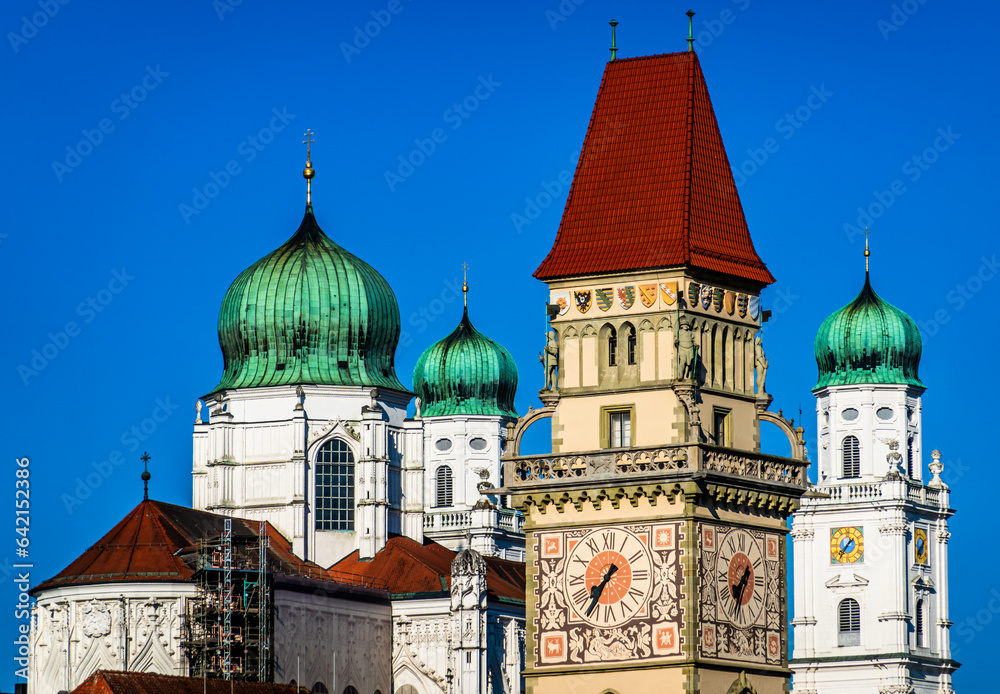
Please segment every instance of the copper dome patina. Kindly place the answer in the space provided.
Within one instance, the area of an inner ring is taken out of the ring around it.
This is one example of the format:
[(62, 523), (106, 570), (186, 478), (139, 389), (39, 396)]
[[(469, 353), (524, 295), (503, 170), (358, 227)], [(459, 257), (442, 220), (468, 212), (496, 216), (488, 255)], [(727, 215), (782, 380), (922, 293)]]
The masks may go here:
[(472, 325), (466, 308), (459, 324), (453, 332), (427, 349), (419, 358), (414, 369), (414, 391), (422, 399), (421, 416), (466, 415), (484, 415), (508, 417), (514, 419), (518, 417), (514, 404), (518, 375), (514, 360), (505, 348), (477, 331)]
[(849, 304), (827, 317), (822, 324), (815, 338), (814, 350), (820, 376), (813, 391), (829, 386), (864, 384), (900, 384), (925, 388), (917, 373), (923, 345), (917, 325), (909, 315), (885, 301), (874, 292), (867, 271), (865, 284), (857, 297)]
[(244, 270), (228, 289), (222, 303), (219, 320), (219, 339), (224, 358), (224, 373), (216, 390), (225, 389), (300, 384), (382, 387), (406, 392), (394, 371), (394, 354), (400, 335), (400, 315), (395, 296), (385, 279), (373, 268), (332, 241), (319, 227), (309, 204), (298, 230), (282, 246)]

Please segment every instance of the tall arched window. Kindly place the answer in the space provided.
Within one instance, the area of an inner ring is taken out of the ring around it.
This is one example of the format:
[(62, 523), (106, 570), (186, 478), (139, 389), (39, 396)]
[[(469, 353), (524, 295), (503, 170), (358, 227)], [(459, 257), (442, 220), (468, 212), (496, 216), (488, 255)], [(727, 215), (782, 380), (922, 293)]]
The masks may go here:
[(436, 490), (436, 500), (435, 505), (439, 507), (453, 505), (453, 477), (451, 468), (447, 465), (443, 465), (437, 469), (435, 474)]
[(328, 694), (328, 690), (322, 682), (316, 682), (311, 689), (313, 694)]
[(353, 453), (343, 440), (333, 439), (323, 444), (318, 453), (316, 461), (315, 502), (316, 530), (354, 530), (355, 496), (355, 469)]
[(343, 694), (359, 694), (357, 689), (356, 688), (352, 686), (347, 686), (344, 690)]
[(628, 327), (627, 340), (627, 365), (635, 365), (637, 357), (636, 354), (636, 336), (635, 327)]
[(858, 438), (852, 435), (848, 435), (843, 441), (842, 460), (843, 464), (842, 471), (842, 478), (856, 478), (860, 477), (860, 446)]
[(847, 598), (839, 603), (838, 610), (838, 645), (843, 646), (855, 646), (860, 644), (860, 608), (858, 602), (852, 598)]
[(913, 438), (911, 435), (907, 440), (907, 473), (909, 477), (913, 478), (914, 476), (913, 443)]
[(916, 644), (919, 648), (925, 646), (924, 639), (925, 624), (924, 604), (924, 600), (918, 600), (916, 604), (915, 626)]
[(608, 334), (608, 366), (617, 366), (617, 352), (618, 344), (617, 331), (612, 326)]

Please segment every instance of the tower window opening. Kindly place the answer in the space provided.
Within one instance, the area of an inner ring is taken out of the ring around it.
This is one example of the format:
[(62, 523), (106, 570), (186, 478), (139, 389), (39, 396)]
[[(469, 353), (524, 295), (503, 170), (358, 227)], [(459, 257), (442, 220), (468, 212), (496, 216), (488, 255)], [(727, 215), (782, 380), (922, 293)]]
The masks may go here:
[(626, 447), (631, 444), (631, 412), (612, 412), (610, 415), (610, 447), (615, 448)]
[(842, 461), (843, 465), (842, 470), (842, 479), (856, 478), (860, 478), (860, 444), (857, 437), (850, 435), (843, 440)]
[(317, 530), (354, 530), (355, 496), (355, 467), (353, 453), (344, 440), (334, 439), (324, 443), (317, 455), (315, 478), (315, 509)]
[(730, 428), (729, 424), (731, 411), (726, 409), (715, 409), (713, 412), (713, 428), (715, 444), (721, 446), (731, 445), (730, 436)]
[(435, 489), (436, 493), (435, 506), (442, 507), (453, 505), (453, 476), (451, 468), (447, 465), (443, 465), (436, 470), (435, 477)]
[(914, 478), (914, 468), (913, 445), (913, 438), (911, 435), (907, 440), (907, 473), (909, 477)]
[(860, 608), (858, 602), (852, 598), (847, 598), (839, 603), (838, 610), (838, 646), (855, 646), (860, 645)]
[(611, 328), (608, 337), (608, 365), (613, 367), (617, 365), (617, 349), (618, 347), (617, 332), (614, 328)]
[(636, 334), (634, 328), (630, 328), (627, 337), (627, 365), (636, 365)]
[(916, 645), (919, 647), (925, 647), (924, 636), (924, 623), (925, 619), (924, 610), (924, 600), (918, 600), (916, 604), (915, 627)]

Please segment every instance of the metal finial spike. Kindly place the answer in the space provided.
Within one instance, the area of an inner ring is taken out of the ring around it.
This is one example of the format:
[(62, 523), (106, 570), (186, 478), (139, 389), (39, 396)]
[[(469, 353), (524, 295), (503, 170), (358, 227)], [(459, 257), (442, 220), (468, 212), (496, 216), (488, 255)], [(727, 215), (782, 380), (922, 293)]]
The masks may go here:
[(870, 252), (869, 248), (868, 237), (870, 233), (869, 229), (866, 225), (864, 233), (865, 237), (865, 247), (864, 254), (865, 258), (866, 274), (867, 275), (869, 271), (869, 262)]
[(688, 44), (688, 52), (694, 52), (693, 45), (694, 41), (693, 28), (693, 18), (696, 14), (693, 10), (689, 10), (685, 13), (689, 19), (689, 35), (687, 39)]
[(151, 475), (148, 471), (148, 462), (152, 457), (145, 451), (144, 454), (140, 459), (144, 462), (144, 471), (141, 476), (144, 483), (144, 501), (148, 499), (148, 485)]
[(464, 261), (462, 265), (463, 271), (463, 286), (462, 288), (463, 294), (464, 305), (467, 309), (468, 301), (468, 292), (469, 290), (467, 280), (467, 276), (468, 264)]
[(616, 44), (616, 27), (619, 23), (613, 19), (608, 23), (612, 28), (612, 47), (610, 48), (612, 61), (616, 60), (617, 47)]
[(307, 205), (311, 205), (311, 179), (315, 176), (315, 172), (311, 164), (311, 144), (315, 142), (314, 133), (308, 128), (304, 136), (303, 144), (307, 144), (307, 160), (306, 167), (303, 171), (303, 176), (307, 181)]

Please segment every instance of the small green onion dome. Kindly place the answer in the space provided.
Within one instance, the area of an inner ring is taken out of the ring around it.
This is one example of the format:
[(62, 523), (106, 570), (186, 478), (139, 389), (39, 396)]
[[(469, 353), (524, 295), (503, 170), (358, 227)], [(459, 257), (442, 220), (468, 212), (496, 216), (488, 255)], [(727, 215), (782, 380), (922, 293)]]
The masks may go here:
[(223, 299), (219, 319), (219, 339), (224, 358), (224, 373), (217, 389), (303, 384), (383, 387), (406, 392), (394, 371), (394, 354), (400, 335), (400, 315), (395, 296), (385, 279), (373, 268), (332, 241), (319, 227), (309, 204), (299, 228), (281, 247), (253, 264), (236, 278)]
[(505, 348), (477, 331), (470, 322), (467, 307), (458, 326), (452, 333), (427, 349), (419, 358), (414, 369), (414, 391), (422, 399), (421, 416), (456, 415), (460, 414), (501, 416), (517, 419), (514, 403), (518, 376), (514, 360)]
[(909, 315), (880, 298), (872, 288), (867, 271), (865, 283), (859, 295), (849, 304), (827, 317), (822, 324), (815, 338), (814, 350), (820, 376), (813, 391), (829, 386), (861, 384), (900, 384), (924, 387), (917, 374), (922, 347), (921, 337), (917, 325)]

